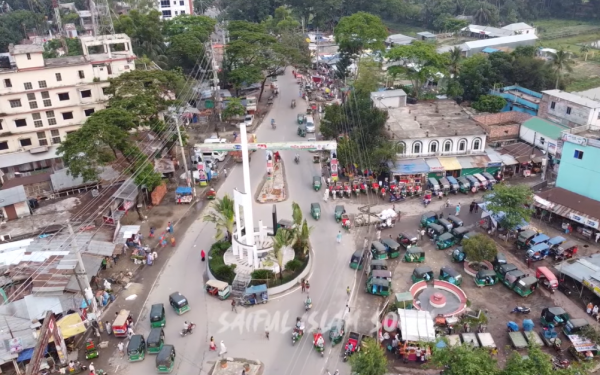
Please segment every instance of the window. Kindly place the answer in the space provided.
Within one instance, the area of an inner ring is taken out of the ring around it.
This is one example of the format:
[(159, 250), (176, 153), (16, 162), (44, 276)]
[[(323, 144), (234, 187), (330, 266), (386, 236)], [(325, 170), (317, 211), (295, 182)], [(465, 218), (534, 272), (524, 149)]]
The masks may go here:
[(29, 90), (33, 89), (32, 84), (31, 82), (27, 82), (23, 84), (25, 85), (24, 86), (25, 90)]
[(26, 58), (29, 60), (31, 60), (31, 54), (30, 53), (26, 53)]
[(20, 139), (20, 144), (22, 147), (31, 146), (32, 144), (32, 142), (30, 138), (26, 138), (28, 139)]
[(68, 91), (67, 93), (59, 93), (58, 96), (60, 101), (65, 101), (70, 99)]
[(10, 79), (4, 79), (4, 84), (5, 88), (12, 88), (12, 83)]
[(91, 109), (88, 109), (84, 110), (85, 116), (88, 117), (92, 115), (95, 111), (92, 107)]
[(583, 158), (584, 152), (580, 150), (575, 150), (574, 153), (574, 158), (581, 160)]
[(56, 125), (57, 123), (55, 117), (54, 111), (47, 111), (46, 114), (46, 116), (48, 120), (48, 125)]
[(79, 70), (78, 73), (80, 79), (84, 79), (85, 77), (84, 71), (83, 70)]
[(42, 88), (46, 88), (47, 86), (45, 79), (44, 81), (38, 81), (38, 84), (40, 89)]
[(81, 97), (84, 98), (89, 98), (93, 95), (91, 95), (91, 90), (86, 90), (79, 92), (81, 93)]
[(540, 137), (539, 141), (541, 145), (544, 145), (545, 143), (545, 139), (544, 137)]
[(432, 153), (436, 153), (438, 150), (438, 142), (436, 141), (432, 141), (429, 146), (429, 152)]
[(18, 119), (14, 121), (16, 126), (17, 127), (23, 127), (27, 126), (27, 124), (26, 119)]
[(179, 6), (184, 6), (184, 1), (182, 0), (180, 0), (179, 4), (181, 5)]
[(466, 150), (466, 146), (467, 142), (465, 139), (461, 139), (459, 142), (459, 143), (458, 147), (459, 151), (464, 151)]
[(481, 148), (481, 139), (477, 138), (473, 141), (473, 150), (480, 150)]
[(40, 128), (43, 127), (43, 123), (41, 120), (41, 114), (39, 113), (33, 113), (32, 116), (34, 121), (34, 125), (36, 128)]
[(444, 152), (451, 152), (452, 150), (452, 141), (450, 140), (446, 140), (444, 143)]
[(571, 107), (567, 107), (566, 112), (566, 114), (570, 115), (571, 113), (572, 108)]
[(60, 134), (58, 130), (51, 130), (52, 142), (52, 144), (57, 144), (61, 143), (61, 141)]
[(163, 17), (167, 18), (170, 18), (171, 16), (171, 11), (169, 10), (164, 10), (162, 11)]
[(552, 100), (550, 108), (554, 110), (555, 108), (556, 103), (553, 101)]
[(185, 11), (182, 10), (180, 13), (181, 15), (185, 15), (186, 14)]
[(50, 96), (48, 91), (44, 91), (40, 93), (42, 94), (41, 95), (43, 99), (50, 99)]
[(422, 145), (421, 142), (418, 141), (413, 143), (413, 154), (420, 154), (422, 149)]
[(103, 96), (104, 95), (108, 95), (108, 91), (109, 87), (107, 85), (106, 87), (102, 87)]
[(14, 108), (21, 107), (21, 103), (20, 99), (17, 99), (13, 100), (9, 100), (10, 106), (12, 108)]
[(160, 3), (162, 8), (166, 8), (170, 7), (170, 1), (168, 0), (161, 0), (161, 2)]
[(29, 93), (28, 92), (27, 97), (29, 101), (33, 101), (36, 100), (35, 93)]
[(63, 112), (62, 115), (63, 119), (66, 120), (73, 119), (73, 112)]
[(50, 99), (46, 99), (48, 100), (43, 100), (43, 103), (44, 107), (51, 107), (52, 105), (52, 103)]
[(0, 130), (3, 130), (3, 126), (2, 125), (3, 121), (4, 120), (0, 119)]
[(29, 105), (30, 109), (37, 109), (38, 107), (37, 103), (36, 101), (33, 101), (29, 102)]
[(6, 141), (2, 142), (0, 142), (0, 150), (8, 150), (9, 146), (8, 148), (8, 142)]
[(63, 81), (62, 80), (62, 78), (61, 73), (55, 73), (55, 75), (57, 82)]
[(47, 146), (48, 144), (48, 142), (46, 138), (46, 133), (44, 132), (37, 132), (37, 136), (39, 143), (40, 146)]
[(175, 13), (176, 17), (178, 15), (178, 11), (176, 9)]
[(398, 144), (400, 148), (400, 154), (405, 154), (406, 152), (406, 144), (403, 142), (398, 142)]

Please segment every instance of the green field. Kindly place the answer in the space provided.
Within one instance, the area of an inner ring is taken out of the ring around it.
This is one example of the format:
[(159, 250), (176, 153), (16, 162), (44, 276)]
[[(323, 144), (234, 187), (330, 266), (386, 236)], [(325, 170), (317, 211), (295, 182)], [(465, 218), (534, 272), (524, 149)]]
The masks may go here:
[(393, 22), (387, 21), (383, 21), (388, 28), (391, 34), (402, 34), (413, 37), (416, 37), (416, 33), (426, 31), (428, 30), (425, 28), (407, 24)]

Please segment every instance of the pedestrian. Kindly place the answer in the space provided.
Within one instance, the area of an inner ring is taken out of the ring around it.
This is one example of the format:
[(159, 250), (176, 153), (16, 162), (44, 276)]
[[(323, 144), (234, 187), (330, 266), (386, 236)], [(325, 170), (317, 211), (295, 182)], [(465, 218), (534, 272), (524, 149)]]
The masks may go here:
[(475, 213), (479, 213), (478, 212), (479, 207), (477, 203), (475, 201), (475, 211), (474, 209)]
[(342, 234), (341, 231), (339, 231), (336, 237), (336, 240), (338, 244), (341, 243), (342, 238)]
[(470, 204), (469, 211), (471, 213), (473, 213), (475, 207), (475, 203), (474, 201)]
[(153, 251), (152, 254), (153, 261), (156, 261), (158, 255), (156, 251)]
[(205, 255), (206, 255), (204, 250), (201, 250), (201, 255), (200, 253), (201, 257), (201, 259), (204, 263), (205, 259)]
[(227, 173), (228, 173), (226, 168), (224, 168), (223, 171), (224, 177), (227, 177)]
[(301, 292), (304, 293), (306, 289), (306, 285), (305, 280), (306, 279), (302, 278), (301, 283)]
[(123, 341), (120, 341), (118, 345), (117, 345), (119, 352), (122, 358), (124, 355), (124, 345)]
[(419, 233), (419, 240), (422, 240), (425, 236), (425, 230), (423, 227)]
[(270, 334), (268, 330), (265, 330), (265, 336), (267, 340), (269, 340), (269, 336)]
[(227, 349), (225, 345), (223, 340), (221, 340), (220, 345), (221, 350), (220, 350), (219, 354), (220, 356), (225, 354), (226, 352), (227, 354)]
[(172, 247), (175, 247), (176, 245), (176, 241), (173, 235), (170, 239), (170, 240)]
[(211, 336), (209, 345), (209, 349), (212, 351), (216, 351), (216, 344), (214, 342), (214, 338), (215, 337)]
[(173, 226), (171, 222), (172, 221), (169, 221), (167, 227), (167, 231), (171, 234), (173, 234), (174, 230)]
[(134, 332), (132, 328), (130, 327), (128, 327), (127, 332), (127, 336), (130, 341), (131, 338), (134, 334)]
[(590, 302), (589, 302), (586, 307), (586, 311), (588, 315), (591, 315), (593, 307), (593, 304)]
[(91, 362), (88, 367), (88, 368), (90, 372), (90, 374), (95, 374), (95, 365), (94, 367), (93, 362)]
[(376, 233), (376, 238), (378, 242), (381, 238), (381, 230), (378, 229)]
[(347, 290), (347, 295), (350, 296), (351, 290), (349, 286), (348, 285), (346, 292)]
[(149, 238), (154, 238), (155, 230), (155, 228), (153, 227), (151, 227), (150, 230)]
[(594, 305), (594, 307), (592, 311), (592, 316), (595, 317), (598, 315), (599, 309), (598, 305)]
[(595, 241), (597, 244), (600, 238), (600, 231), (598, 231), (597, 233), (596, 231), (595, 237)]
[(364, 239), (363, 248), (363, 250), (366, 250), (368, 246), (369, 241), (368, 240), (366, 236)]
[(235, 300), (232, 299), (231, 306), (231, 311), (233, 311), (237, 313), (236, 304)]
[(112, 334), (112, 326), (110, 322), (109, 321), (105, 321), (105, 325), (107, 334), (110, 335)]
[(458, 203), (456, 207), (456, 211), (455, 216), (459, 216), (460, 211), (461, 207), (460, 203)]
[(146, 259), (147, 265), (152, 266), (153, 264), (153, 256), (151, 252), (149, 252), (146, 257)]

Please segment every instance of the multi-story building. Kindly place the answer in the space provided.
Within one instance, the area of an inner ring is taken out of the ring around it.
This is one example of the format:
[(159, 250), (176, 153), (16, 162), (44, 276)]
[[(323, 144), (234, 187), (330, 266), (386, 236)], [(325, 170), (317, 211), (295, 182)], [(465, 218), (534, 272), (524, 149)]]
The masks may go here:
[(162, 19), (169, 19), (181, 15), (193, 15), (193, 0), (158, 0), (157, 7), (158, 5), (158, 9), (162, 14)]
[(600, 102), (571, 93), (566, 92), (559, 90), (548, 90), (542, 92), (543, 96), (539, 105), (538, 116), (566, 126), (572, 128), (588, 125), (600, 126)]
[(503, 112), (513, 111), (526, 113), (532, 116), (536, 116), (538, 111), (541, 100), (543, 95), (537, 92), (515, 85), (513, 86), (508, 86), (503, 88), (490, 90), (490, 95), (500, 96), (506, 100), (506, 106), (500, 111)]
[(76, 130), (96, 111), (103, 109), (108, 98), (105, 93), (109, 79), (135, 69), (133, 53), (129, 36), (122, 34), (95, 37), (91, 36), (80, 37), (84, 55), (46, 59), (43, 56), (44, 47), (40, 45), (14, 45), (10, 47), (10, 56), (0, 60), (0, 168), (5, 179), (17, 175), (22, 176), (64, 168), (62, 162), (56, 153), (57, 146), (63, 141), (67, 134)]

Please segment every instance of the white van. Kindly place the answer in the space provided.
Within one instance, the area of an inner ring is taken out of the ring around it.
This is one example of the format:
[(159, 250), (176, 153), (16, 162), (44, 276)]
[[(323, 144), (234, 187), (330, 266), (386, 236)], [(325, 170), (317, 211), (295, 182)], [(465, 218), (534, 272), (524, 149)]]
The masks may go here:
[(305, 117), (306, 131), (309, 133), (315, 133), (315, 125), (314, 120), (312, 116), (307, 116)]
[[(207, 160), (205, 159), (210, 159), (216, 162), (223, 162), (228, 153), (229, 152), (223, 151), (219, 151), (214, 150), (210, 151), (202, 151), (202, 159)], [(228, 141), (223, 138), (211, 137), (204, 141), (205, 144), (228, 143)], [(194, 147), (197, 157), (200, 152), (202, 145), (197, 145)]]

